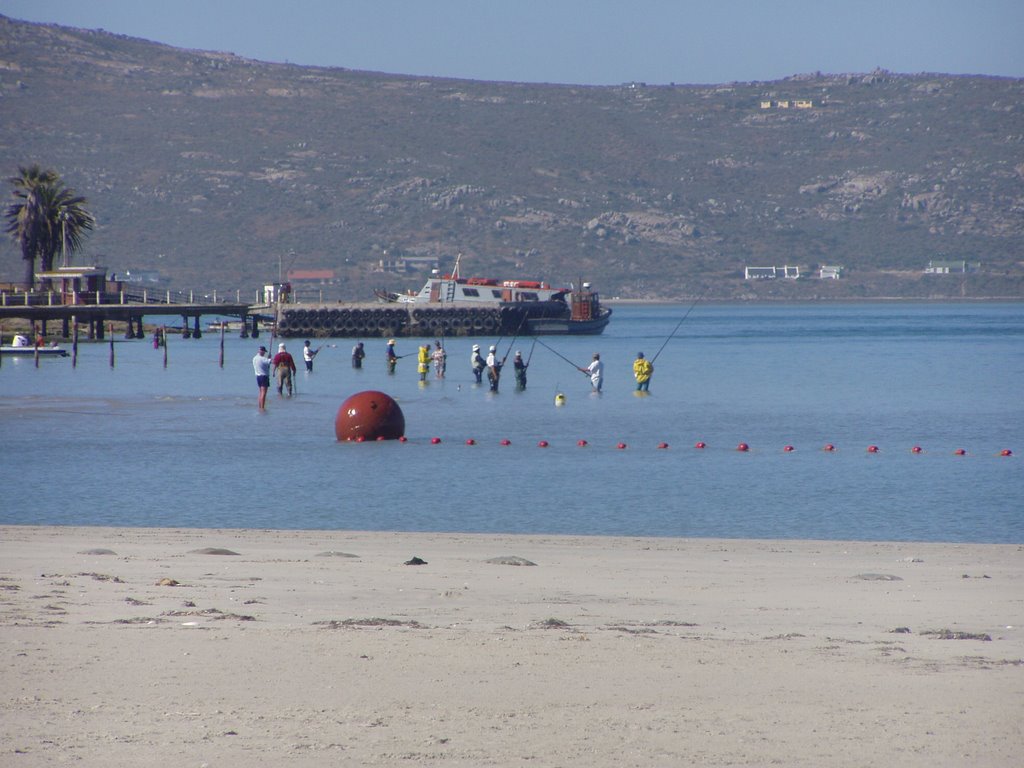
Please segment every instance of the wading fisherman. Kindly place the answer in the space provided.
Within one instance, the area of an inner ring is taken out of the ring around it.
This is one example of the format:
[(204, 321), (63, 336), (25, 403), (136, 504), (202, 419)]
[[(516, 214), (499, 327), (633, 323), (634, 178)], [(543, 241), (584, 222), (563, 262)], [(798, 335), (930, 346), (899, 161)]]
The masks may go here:
[(649, 382), (654, 370), (653, 365), (649, 360), (645, 359), (643, 352), (639, 352), (636, 359), (633, 364), (633, 371), (634, 377), (637, 383), (636, 391), (648, 391), (649, 386)]
[(429, 344), (425, 344), (418, 347), (417, 366), (420, 381), (425, 381), (429, 370), (432, 357)]
[(603, 381), (603, 363), (601, 362), (599, 353), (594, 353), (592, 363), (585, 368), (579, 366), (578, 370), (585, 374), (589, 374), (592, 385), (593, 391), (601, 393)]
[(395, 350), (395, 339), (390, 339), (387, 344), (386, 353), (387, 374), (394, 374), (398, 357)]
[(444, 378), (446, 370), (446, 351), (439, 340), (435, 340), (435, 348), (432, 354), (432, 358), (434, 366), (435, 376), (439, 379)]
[(476, 383), (481, 383), (483, 370), (488, 366), (480, 353), (480, 348), (479, 344), (474, 344), (472, 348), (471, 357), (471, 365), (473, 373), (475, 377)]
[(362, 368), (362, 362), (365, 357), (365, 352), (363, 342), (359, 341), (353, 348), (352, 353), (352, 367), (358, 369)]
[(517, 390), (525, 390), (527, 382), (527, 372), (528, 364), (523, 360), (521, 351), (516, 351), (513, 362), (515, 382)]
[(309, 340), (306, 340), (302, 351), (306, 372), (313, 372), (313, 358), (317, 355), (320, 350), (320, 347), (313, 351)]
[(277, 382), (277, 392), (282, 395), (286, 387), (290, 397), (293, 393), (293, 375), (297, 369), (293, 358), (287, 351), (284, 343), (278, 344), (278, 352), (274, 357), (272, 361), (274, 372)]
[(502, 366), (502, 361), (498, 360), (496, 352), (496, 346), (492, 345), (489, 348), (489, 353), (486, 360), (487, 373), (490, 387), (490, 391), (497, 392), (499, 387), (500, 373)]

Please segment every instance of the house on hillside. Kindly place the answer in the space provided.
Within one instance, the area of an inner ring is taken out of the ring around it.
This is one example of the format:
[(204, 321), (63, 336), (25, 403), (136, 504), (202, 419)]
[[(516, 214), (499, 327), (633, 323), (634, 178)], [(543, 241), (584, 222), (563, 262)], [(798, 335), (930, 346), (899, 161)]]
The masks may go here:
[(980, 270), (980, 262), (970, 263), (964, 260), (954, 261), (929, 261), (927, 266), (924, 270), (925, 274), (955, 274), (975, 272)]
[(745, 267), (744, 272), (744, 278), (747, 280), (752, 280), (775, 279), (780, 277), (784, 279), (798, 279), (800, 275), (799, 267), (786, 265), (782, 267)]
[(825, 265), (821, 265), (819, 272), (819, 279), (840, 279), (843, 267), (839, 266)]

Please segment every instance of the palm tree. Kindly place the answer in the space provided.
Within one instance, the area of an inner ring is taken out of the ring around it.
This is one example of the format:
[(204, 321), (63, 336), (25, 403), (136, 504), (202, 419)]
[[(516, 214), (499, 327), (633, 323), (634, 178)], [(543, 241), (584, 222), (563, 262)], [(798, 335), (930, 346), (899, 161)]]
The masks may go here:
[(42, 171), (37, 164), (27, 168), (19, 167), (19, 174), (7, 180), (12, 184), (15, 201), (9, 204), (6, 211), (8, 223), (5, 231), (19, 244), (25, 264), (25, 288), (30, 289), (34, 283), (36, 258), (40, 260), (40, 271), (51, 271), (56, 253), (61, 252), (66, 261), (67, 255), (82, 249), (85, 232), (92, 230), (96, 220), (84, 207), (86, 200), (65, 186), (57, 173), (51, 170)]

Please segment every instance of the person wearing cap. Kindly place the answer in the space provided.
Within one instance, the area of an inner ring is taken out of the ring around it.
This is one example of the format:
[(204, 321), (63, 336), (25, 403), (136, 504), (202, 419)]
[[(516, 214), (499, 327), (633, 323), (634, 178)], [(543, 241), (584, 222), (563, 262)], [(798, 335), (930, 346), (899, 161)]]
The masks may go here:
[(527, 382), (527, 373), (528, 364), (523, 360), (521, 351), (517, 350), (514, 357), (514, 375), (517, 390), (525, 390)]
[(293, 395), (293, 375), (297, 369), (293, 358), (287, 351), (284, 343), (279, 343), (277, 353), (272, 360), (272, 364), (277, 382), (277, 391), (279, 395), (283, 394), (285, 387), (287, 389), (289, 397)]
[(500, 378), (500, 373), (503, 363), (497, 357), (496, 346), (491, 344), (486, 361), (486, 365), (490, 391), (497, 392)]
[(265, 346), (260, 346), (256, 355), (253, 357), (252, 362), (259, 391), (258, 406), (260, 410), (265, 410), (267, 393), (270, 385), (270, 371), (272, 363)]
[(601, 362), (599, 353), (594, 353), (592, 363), (585, 368), (579, 366), (578, 370), (590, 376), (592, 387), (594, 392), (600, 393), (602, 389), (603, 379), (603, 363)]
[(486, 362), (480, 353), (480, 345), (475, 343), (472, 347), (471, 358), (471, 366), (477, 384), (482, 383), (482, 375), (483, 371), (487, 366)]
[(394, 374), (398, 357), (395, 350), (395, 346), (396, 342), (395, 339), (390, 339), (387, 344), (386, 353), (386, 362), (388, 374)]
[(637, 383), (636, 391), (648, 391), (650, 379), (653, 373), (654, 368), (652, 363), (646, 359), (643, 352), (639, 352), (636, 359), (633, 364), (633, 371), (634, 377)]
[(440, 379), (444, 378), (446, 370), (446, 352), (440, 340), (435, 340), (435, 348), (432, 353), (432, 358), (434, 366), (436, 378)]
[(313, 372), (313, 358), (317, 355), (321, 348), (319, 346), (316, 350), (312, 350), (310, 341), (306, 340), (302, 351), (306, 372)]
[(362, 362), (365, 357), (364, 343), (360, 341), (353, 347), (352, 354), (352, 367), (358, 369), (362, 369)]

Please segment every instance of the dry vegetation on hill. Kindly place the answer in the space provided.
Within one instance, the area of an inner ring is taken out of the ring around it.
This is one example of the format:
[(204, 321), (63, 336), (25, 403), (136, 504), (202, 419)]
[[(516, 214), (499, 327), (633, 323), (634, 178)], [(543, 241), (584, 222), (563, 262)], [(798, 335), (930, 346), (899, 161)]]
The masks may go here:
[[(279, 268), (336, 270), (340, 280), (331, 297), (366, 299), (374, 286), (419, 287), (424, 277), (374, 274), (371, 266), (384, 256), (438, 256), (447, 267), (459, 251), (472, 274), (563, 281), (590, 279), (609, 297), (671, 299), (707, 293), (716, 298), (1023, 297), (1024, 284), (1024, 80), (972, 76), (871, 74), (798, 76), (782, 81), (707, 86), (626, 84), (615, 88), (445, 80), (255, 62), (229, 54), (184, 50), (106, 33), (0, 19), (0, 166), (5, 177), (32, 161), (54, 169), (88, 202), (100, 225), (89, 240), (85, 257), (114, 269), (157, 269), (176, 286), (250, 290), (277, 277)], [(785, 264), (813, 272), (824, 263), (844, 266), (843, 280), (743, 281), (743, 267)], [(979, 272), (954, 277), (922, 274), (929, 259), (980, 262)], [(17, 279), (20, 256), (8, 241), (0, 252), (0, 279)]]

